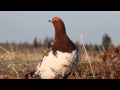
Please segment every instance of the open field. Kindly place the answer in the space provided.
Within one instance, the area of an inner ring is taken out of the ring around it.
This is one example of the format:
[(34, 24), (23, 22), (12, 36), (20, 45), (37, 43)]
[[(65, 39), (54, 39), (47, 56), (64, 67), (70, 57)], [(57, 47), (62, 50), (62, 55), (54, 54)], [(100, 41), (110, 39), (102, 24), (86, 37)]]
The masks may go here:
[[(95, 79), (120, 79), (120, 46), (119, 46), (116, 48), (112, 47), (107, 51), (100, 53), (102, 52), (96, 52), (94, 51), (90, 52), (90, 51), (88, 52), (89, 58), (90, 59), (93, 72), (93, 73), (91, 72), (90, 64), (88, 62), (85, 54), (83, 49), (80, 49), (80, 55), (79, 61), (77, 67), (73, 67), (73, 70), (71, 71), (71, 75), (69, 75), (68, 79), (93, 79), (93, 75), (94, 72)], [(39, 63), (43, 56), (45, 52), (44, 51), (48, 49), (42, 48), (34, 49), (34, 48), (30, 50), (28, 49), (18, 49), (20, 48), (10, 50), (0, 47), (0, 79), (23, 79), (25, 74), (26, 74), (31, 71), (35, 70), (36, 67), (38, 63)], [(15, 48), (14, 46), (13, 48)]]

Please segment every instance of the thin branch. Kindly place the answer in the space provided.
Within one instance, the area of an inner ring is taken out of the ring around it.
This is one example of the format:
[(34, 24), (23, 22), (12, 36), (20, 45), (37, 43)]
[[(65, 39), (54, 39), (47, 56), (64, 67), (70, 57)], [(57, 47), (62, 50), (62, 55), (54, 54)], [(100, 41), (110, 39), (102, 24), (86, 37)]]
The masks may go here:
[(81, 31), (80, 33), (81, 39), (85, 52), (90, 66), (93, 76), (94, 80), (95, 78), (95, 76), (90, 62), (89, 57), (86, 50), (85, 46), (83, 42), (82, 35)]
[(97, 45), (99, 50), (101, 53), (102, 55), (102, 51), (100, 47), (100, 46)]
[(1, 47), (0, 46), (1, 49), (8, 53), (11, 53), (5, 49)]
[(103, 45), (102, 46), (103, 51), (105, 51), (105, 49)]

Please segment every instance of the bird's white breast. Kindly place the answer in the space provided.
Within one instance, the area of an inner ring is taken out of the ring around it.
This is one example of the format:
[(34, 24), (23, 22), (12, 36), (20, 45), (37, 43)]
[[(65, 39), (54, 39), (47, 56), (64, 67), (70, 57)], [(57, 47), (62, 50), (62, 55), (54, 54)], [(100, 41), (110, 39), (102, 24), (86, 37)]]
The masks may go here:
[(47, 79), (54, 79), (56, 76), (56, 74), (59, 75), (63, 76), (62, 77), (66, 74), (68, 74), (66, 73), (70, 70), (69, 69), (68, 67), (64, 67), (64, 65), (68, 66), (72, 64), (73, 63), (78, 61), (78, 52), (79, 51), (75, 50), (70, 53), (66, 53), (58, 51), (57, 52), (56, 56), (55, 54), (54, 56), (51, 50), (46, 57), (45, 55), (42, 62), (42, 63), (38, 65), (35, 73), (36, 75), (40, 75), (42, 77), (40, 78)]

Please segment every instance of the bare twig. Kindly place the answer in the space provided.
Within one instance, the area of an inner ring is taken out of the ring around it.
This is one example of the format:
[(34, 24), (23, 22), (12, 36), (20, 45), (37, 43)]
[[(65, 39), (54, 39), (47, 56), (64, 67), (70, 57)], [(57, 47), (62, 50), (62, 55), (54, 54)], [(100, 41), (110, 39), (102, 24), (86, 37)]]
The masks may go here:
[(89, 57), (86, 50), (85, 46), (83, 42), (82, 35), (81, 31), (80, 33), (81, 39), (85, 52), (90, 66), (93, 76), (94, 80), (95, 78), (95, 76), (90, 62)]
[(57, 73), (54, 69), (50, 67), (50, 68), (53, 72), (56, 76), (57, 74)]
[(102, 55), (102, 51), (98, 45), (97, 45), (99, 50), (101, 53)]
[(1, 49), (8, 53), (11, 53), (5, 49), (1, 47), (0, 46)]
[(103, 51), (105, 51), (105, 49), (103, 45), (102, 46)]
[(9, 63), (8, 68), (11, 67), (13, 69), (19, 79), (19, 75), (16, 69), (14, 68), (15, 64), (10, 64)]

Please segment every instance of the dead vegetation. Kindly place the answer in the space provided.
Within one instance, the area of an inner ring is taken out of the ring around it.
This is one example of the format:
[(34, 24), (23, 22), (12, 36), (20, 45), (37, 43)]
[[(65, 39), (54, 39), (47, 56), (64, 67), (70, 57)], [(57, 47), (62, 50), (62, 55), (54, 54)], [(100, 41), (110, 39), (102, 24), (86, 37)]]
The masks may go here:
[[(7, 50), (1, 47), (0, 48), (0, 79), (23, 79), (25, 74), (26, 74), (31, 71), (33, 71), (36, 67), (38, 63), (42, 58), (44, 54), (44, 50), (47, 50), (41, 48), (29, 50), (29, 49), (18, 50), (20, 49), (14, 50)], [(120, 79), (120, 46), (115, 47), (113, 46), (112, 46), (108, 48), (108, 50), (100, 52), (88, 52), (89, 59), (91, 62), (91, 66), (93, 70), (95, 78), (96, 79)], [(94, 79), (93, 76), (93, 72), (92, 74), (91, 69), (88, 61), (87, 60), (86, 56), (84, 52), (84, 50), (80, 49), (82, 52), (79, 53), (81, 53), (81, 56), (78, 64), (77, 67), (72, 67), (72, 69), (71, 73), (68, 78), (69, 79)]]

